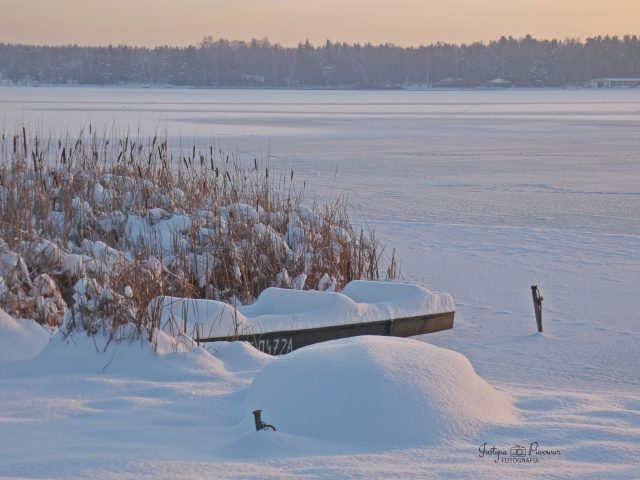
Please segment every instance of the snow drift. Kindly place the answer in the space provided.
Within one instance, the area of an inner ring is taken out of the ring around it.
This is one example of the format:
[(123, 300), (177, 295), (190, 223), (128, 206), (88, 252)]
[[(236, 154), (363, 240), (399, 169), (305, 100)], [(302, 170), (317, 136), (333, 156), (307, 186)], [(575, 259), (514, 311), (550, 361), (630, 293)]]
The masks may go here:
[(13, 318), (0, 308), (0, 362), (31, 359), (41, 352), (50, 339), (51, 335), (51, 331), (35, 322), (31, 320), (19, 319)]
[(253, 372), (258, 371), (274, 360), (274, 357), (255, 348), (247, 342), (237, 341), (233, 342), (213, 342), (202, 348), (218, 359), (223, 363), (226, 370), (230, 372)]
[(52, 375), (78, 377), (99, 375), (114, 378), (133, 378), (148, 381), (172, 382), (179, 381), (216, 381), (231, 378), (222, 361), (203, 349), (183, 344), (176, 344), (175, 339), (160, 331), (155, 332), (153, 343), (141, 338), (137, 338), (131, 328), (119, 328), (116, 339), (100, 333), (89, 336), (79, 332), (67, 337), (59, 330), (44, 347), (28, 361), (4, 365), (0, 361), (0, 377), (19, 378), (47, 377)]
[(470, 362), (461, 354), (415, 340), (385, 337), (363, 336), (314, 345), (293, 352), (269, 364), (258, 374), (248, 392), (245, 421), (249, 426), (251, 411), (262, 408), (265, 421), (276, 426), (279, 432), (363, 447), (391, 447), (433, 445), (448, 440), (470, 438), (484, 425), (516, 423), (517, 419), (509, 398), (492, 387), (476, 374)]

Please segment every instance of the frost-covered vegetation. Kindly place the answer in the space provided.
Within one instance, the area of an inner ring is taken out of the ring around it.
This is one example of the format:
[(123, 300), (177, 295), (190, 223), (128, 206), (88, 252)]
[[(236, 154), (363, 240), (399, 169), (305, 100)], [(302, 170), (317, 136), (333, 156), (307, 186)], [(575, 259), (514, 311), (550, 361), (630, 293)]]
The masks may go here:
[(479, 87), (496, 78), (508, 79), (516, 87), (553, 87), (582, 84), (597, 77), (640, 77), (640, 39), (637, 35), (589, 37), (583, 41), (576, 39), (537, 39), (527, 35), (521, 38), (504, 37), (485, 43), (454, 44), (441, 42), (413, 47), (403, 47), (387, 43), (377, 45), (326, 41), (323, 45), (314, 46), (308, 40), (292, 48), (271, 43), (267, 40), (237, 41), (207, 37), (197, 44), (184, 47), (170, 47), (142, 48), (123, 45), (98, 47), (66, 46), (37, 46), (0, 43), (0, 78), (14, 83), (95, 84), (107, 85), (144, 84), (211, 87), (330, 88), (398, 88), (414, 86), (427, 87)]
[[(348, 218), (346, 201), (340, 200), (325, 206), (305, 206), (302, 192), (293, 185), (294, 172), (277, 173), (255, 159), (248, 164), (211, 146), (174, 152), (166, 139), (99, 136), (91, 127), (78, 136), (43, 140), (23, 128), (14, 135), (2, 134), (0, 154), (0, 307), (15, 317), (32, 318), (42, 324), (62, 327), (66, 333), (79, 329), (92, 333), (101, 331), (111, 335), (124, 325), (134, 325), (126, 330), (150, 336), (161, 316), (149, 305), (154, 297), (163, 296), (215, 299), (238, 305), (252, 303), (267, 286), (334, 291), (354, 279), (378, 279), (382, 250), (372, 231), (355, 230)], [(395, 276), (393, 258), (385, 275)]]

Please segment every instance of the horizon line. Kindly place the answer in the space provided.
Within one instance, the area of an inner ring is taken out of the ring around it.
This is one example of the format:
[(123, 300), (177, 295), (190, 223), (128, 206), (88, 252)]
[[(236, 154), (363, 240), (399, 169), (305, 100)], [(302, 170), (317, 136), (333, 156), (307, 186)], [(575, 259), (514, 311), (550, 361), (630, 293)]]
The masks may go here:
[(608, 34), (594, 34), (583, 38), (567, 36), (562, 38), (555, 37), (549, 38), (536, 37), (530, 34), (525, 34), (520, 36), (502, 35), (491, 40), (476, 40), (469, 42), (454, 42), (438, 41), (414, 45), (400, 45), (390, 41), (373, 42), (369, 41), (356, 42), (336, 41), (327, 38), (324, 42), (316, 44), (307, 38), (303, 41), (299, 41), (294, 45), (284, 45), (280, 42), (272, 42), (268, 37), (258, 38), (253, 37), (249, 40), (239, 39), (233, 39), (222, 37), (215, 38), (209, 35), (205, 35), (200, 42), (181, 44), (156, 44), (152, 46), (148, 45), (121, 43), (95, 44), (63, 43), (41, 43), (7, 42), (0, 40), (0, 45), (54, 48), (68, 47), (91, 48), (126, 47), (136, 49), (181, 48), (200, 47), (205, 41), (218, 42), (223, 41), (235, 44), (250, 44), (254, 41), (267, 43), (271, 46), (289, 49), (295, 49), (308, 43), (312, 48), (322, 48), (328, 43), (335, 45), (358, 46), (390, 46), (403, 49), (417, 49), (440, 45), (446, 45), (459, 47), (473, 45), (489, 45), (505, 39), (518, 41), (528, 39), (537, 41), (576, 42), (582, 44), (591, 39), (604, 38), (623, 40), (627, 38), (639, 38), (640, 34)]

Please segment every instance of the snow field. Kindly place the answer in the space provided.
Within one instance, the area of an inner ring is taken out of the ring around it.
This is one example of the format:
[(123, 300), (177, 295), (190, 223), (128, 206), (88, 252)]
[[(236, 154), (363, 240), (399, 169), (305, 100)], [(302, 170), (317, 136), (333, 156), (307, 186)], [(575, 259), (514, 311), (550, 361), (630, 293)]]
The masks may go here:
[[(421, 340), (465, 354), (479, 375), (511, 400), (520, 422), (510, 425), (484, 425), (474, 434), (432, 446), (398, 448), (346, 444), (282, 432), (254, 432), (250, 412), (244, 407), (252, 381), (266, 365), (279, 362), (238, 344), (208, 346), (216, 357), (186, 352), (160, 357), (155, 371), (140, 359), (141, 372), (112, 371), (119, 356), (102, 355), (89, 374), (15, 363), (0, 366), (0, 476), (28, 478), (416, 478), (486, 478), (637, 479), (640, 438), (640, 377), (636, 366), (640, 357), (639, 303), (640, 263), (638, 130), (640, 91), (552, 90), (489, 92), (309, 92), (157, 90), (42, 87), (0, 90), (0, 116), (12, 127), (27, 121), (74, 132), (87, 123), (87, 104), (97, 125), (107, 125), (116, 117), (118, 127), (157, 132), (159, 114), (171, 131), (193, 132), (207, 143), (213, 129), (218, 143), (251, 158), (268, 150), (272, 165), (295, 169), (296, 177), (306, 179), (309, 197), (323, 199), (347, 194), (352, 212), (364, 226), (372, 225), (387, 245), (395, 247), (406, 280), (454, 294), (456, 302), (455, 330), (424, 336)], [(560, 449), (561, 454), (534, 465), (507, 465), (479, 455), (478, 447), (484, 443), (502, 448), (538, 442), (542, 448)], [(536, 335), (529, 287), (537, 283), (542, 289), (544, 334)], [(79, 369), (87, 360), (79, 359), (67, 362)], [(132, 107), (129, 100), (142, 98), (144, 106)], [(248, 100), (256, 113), (242, 112)], [(283, 103), (282, 112), (272, 113), (274, 104)], [(169, 340), (165, 351), (174, 351), (175, 344)], [(270, 422), (270, 407), (264, 410), (265, 421)]]
[[(640, 399), (639, 395), (583, 392), (502, 385), (498, 390), (477, 376), (468, 360), (460, 354), (411, 339), (360, 337), (306, 347), (284, 357), (271, 357), (244, 343), (217, 343), (174, 352), (170, 341), (160, 332), (161, 354), (155, 354), (149, 344), (125, 341), (105, 347), (108, 338), (77, 335), (65, 341), (57, 335), (34, 360), (0, 363), (0, 478), (191, 478), (205, 474), (218, 478), (361, 478), (363, 474), (378, 478), (468, 477), (473, 479), (517, 476), (521, 478), (635, 478), (637, 445), (640, 441)], [(504, 448), (532, 442), (561, 453), (555, 458), (541, 458), (539, 465), (523, 467), (496, 464), (494, 456), (479, 457), (482, 444)], [(261, 407), (264, 421), (276, 425), (276, 432), (254, 430), (252, 412)]]

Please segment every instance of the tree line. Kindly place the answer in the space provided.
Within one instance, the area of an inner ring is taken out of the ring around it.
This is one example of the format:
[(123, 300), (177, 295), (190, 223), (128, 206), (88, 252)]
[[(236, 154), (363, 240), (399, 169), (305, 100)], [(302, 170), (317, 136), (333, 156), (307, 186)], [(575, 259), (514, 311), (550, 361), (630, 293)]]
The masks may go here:
[(597, 77), (640, 77), (640, 38), (636, 36), (597, 36), (585, 39), (539, 40), (528, 35), (521, 38), (505, 37), (486, 43), (455, 44), (439, 43), (416, 47), (401, 47), (390, 44), (351, 44), (329, 41), (318, 47), (307, 41), (294, 47), (284, 47), (266, 40), (233, 41), (208, 37), (194, 46), (143, 48), (123, 45), (99, 47), (76, 46), (38, 46), (0, 43), (0, 81), (16, 83), (92, 84), (106, 85), (135, 84), (215, 87), (314, 88), (345, 88), (472, 87), (484, 86), (493, 79), (502, 78), (519, 87), (553, 87), (579, 85)]

